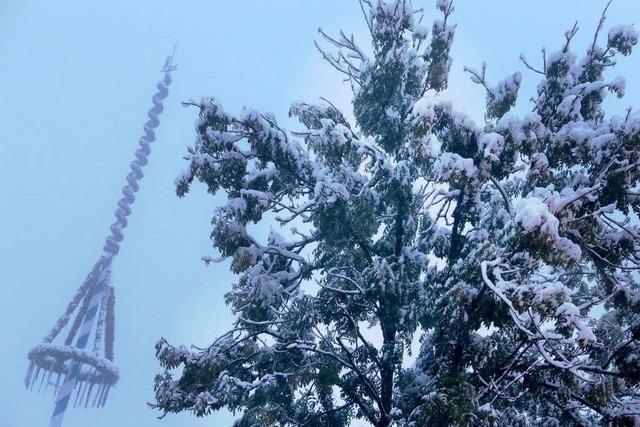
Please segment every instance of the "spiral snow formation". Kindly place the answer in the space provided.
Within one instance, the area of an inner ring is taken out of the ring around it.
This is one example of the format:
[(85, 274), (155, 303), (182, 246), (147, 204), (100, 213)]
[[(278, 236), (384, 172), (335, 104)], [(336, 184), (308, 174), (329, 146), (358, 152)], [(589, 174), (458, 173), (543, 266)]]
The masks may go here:
[(168, 58), (162, 71), (165, 73), (164, 77), (157, 85), (157, 91), (152, 98), (153, 106), (148, 112), (148, 119), (144, 125), (144, 134), (139, 140), (139, 147), (135, 153), (135, 158), (130, 165), (130, 171), (126, 178), (127, 183), (122, 189), (122, 196), (117, 203), (118, 207), (115, 212), (116, 220), (110, 227), (111, 234), (107, 238), (103, 249), (105, 252), (105, 262), (114, 257), (119, 251), (119, 245), (123, 238), (123, 230), (128, 224), (127, 218), (131, 212), (131, 206), (135, 200), (135, 194), (139, 188), (139, 183), (143, 176), (142, 168), (148, 163), (148, 159), (151, 149), (150, 145), (156, 139), (155, 130), (159, 124), (159, 116), (163, 110), (162, 101), (168, 96), (168, 87), (172, 81), (170, 74), (176, 67), (172, 64), (173, 55)]
[[(148, 112), (148, 119), (144, 125), (144, 134), (139, 140), (139, 145), (126, 179), (127, 183), (122, 189), (122, 197), (117, 201), (116, 220), (110, 227), (110, 233), (103, 247), (104, 252), (93, 269), (43, 343), (30, 351), (28, 357), (30, 362), (24, 384), (31, 390), (37, 382), (46, 389), (52, 384), (54, 388), (56, 400), (49, 427), (61, 427), (67, 407), (72, 399), (72, 393), (77, 393), (73, 405), (103, 406), (110, 390), (118, 379), (119, 373), (113, 362), (114, 326), (114, 294), (110, 279), (112, 258), (119, 252), (119, 245), (123, 238), (123, 232), (143, 174), (142, 169), (148, 162), (151, 143), (156, 139), (155, 130), (159, 124), (159, 116), (163, 110), (162, 101), (168, 96), (168, 87), (172, 82), (170, 74), (175, 68), (173, 54), (166, 59), (163, 70), (164, 77), (157, 85), (157, 92), (152, 96), (153, 106)], [(75, 318), (70, 326), (68, 335), (63, 344), (56, 344), (55, 340), (75, 314)], [(94, 341), (92, 351), (86, 349), (92, 336)]]

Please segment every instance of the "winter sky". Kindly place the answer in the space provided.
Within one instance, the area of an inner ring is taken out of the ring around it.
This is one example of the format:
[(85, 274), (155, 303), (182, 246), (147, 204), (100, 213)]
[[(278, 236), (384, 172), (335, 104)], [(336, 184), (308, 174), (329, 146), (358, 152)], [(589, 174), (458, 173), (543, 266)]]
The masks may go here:
[[(154, 344), (161, 335), (173, 343), (205, 345), (230, 327), (232, 319), (222, 300), (233, 279), (224, 264), (205, 267), (200, 257), (212, 254), (208, 237), (212, 212), (222, 199), (206, 195), (201, 185), (183, 200), (176, 198), (172, 182), (186, 163), (181, 157), (194, 137), (193, 125), (197, 110), (181, 108), (180, 101), (214, 94), (229, 110), (238, 111), (243, 104), (274, 113), (288, 129), (300, 129), (286, 117), (292, 100), (316, 101), (321, 95), (348, 110), (350, 89), (316, 52), (313, 43), (320, 25), (330, 33), (342, 28), (367, 44), (366, 29), (356, 0), (209, 0), (189, 1), (113, 0), (106, 2), (79, 0), (0, 0), (0, 180), (2, 184), (0, 207), (0, 427), (46, 426), (52, 407), (51, 397), (27, 392), (22, 385), (28, 350), (42, 340), (98, 257), (125, 177), (164, 59), (175, 42), (179, 43), (176, 71), (153, 150), (121, 250), (113, 265), (113, 282), (116, 288), (116, 361), (122, 377), (103, 409), (70, 409), (65, 427), (150, 426), (183, 427), (231, 425), (232, 415), (220, 412), (200, 420), (189, 414), (170, 415), (160, 421), (146, 403), (153, 400), (153, 377), (160, 370), (154, 355)], [(458, 23), (452, 51), (454, 59), (448, 96), (459, 109), (481, 120), (484, 93), (461, 72), (464, 65), (479, 67), (486, 60), (488, 78), (494, 82), (519, 69), (524, 74), (518, 111), (525, 112), (538, 79), (517, 60), (521, 53), (538, 65), (542, 45), (552, 52), (561, 46), (564, 31), (577, 19), (581, 27), (573, 48), (582, 53), (590, 42), (604, 1), (481, 1), (458, 0), (453, 20)], [(618, 113), (631, 104), (640, 107), (640, 52), (621, 61), (615, 73), (627, 77), (627, 97), (607, 104)], [(640, 22), (640, 3), (630, 0), (615, 0), (606, 26)], [(425, 6), (428, 22), (435, 15), (433, 0), (414, 0), (414, 7)]]

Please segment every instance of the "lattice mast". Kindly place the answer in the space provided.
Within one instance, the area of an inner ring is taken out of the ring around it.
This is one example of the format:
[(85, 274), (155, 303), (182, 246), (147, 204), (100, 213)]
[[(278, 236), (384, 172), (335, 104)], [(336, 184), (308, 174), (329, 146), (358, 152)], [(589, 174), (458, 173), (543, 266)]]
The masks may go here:
[[(119, 250), (119, 245), (123, 239), (123, 232), (143, 176), (142, 169), (147, 163), (151, 144), (155, 139), (155, 130), (159, 124), (159, 116), (163, 110), (162, 101), (168, 96), (168, 88), (171, 83), (171, 72), (175, 70), (174, 59), (175, 50), (166, 60), (162, 71), (165, 75), (157, 85), (157, 91), (152, 98), (153, 106), (148, 112), (148, 119), (144, 125), (144, 134), (139, 140), (139, 145), (124, 187), (115, 212), (116, 220), (111, 226), (103, 248), (103, 253), (72, 299), (63, 315), (42, 342), (28, 353), (29, 365), (25, 379), (25, 383), (28, 389), (46, 390), (54, 386), (55, 405), (49, 427), (61, 427), (65, 412), (72, 399), (75, 405), (100, 407), (104, 405), (110, 389), (118, 380), (119, 374), (114, 362), (114, 292), (111, 282), (111, 262)], [(73, 317), (73, 321), (68, 328), (63, 342), (60, 335)]]

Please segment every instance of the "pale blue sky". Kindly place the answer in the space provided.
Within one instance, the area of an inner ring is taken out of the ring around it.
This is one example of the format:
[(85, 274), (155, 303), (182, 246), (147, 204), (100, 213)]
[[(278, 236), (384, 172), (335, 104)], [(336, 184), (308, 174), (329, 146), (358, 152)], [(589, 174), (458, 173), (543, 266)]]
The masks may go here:
[[(231, 416), (220, 413), (199, 420), (189, 414), (171, 415), (159, 422), (145, 404), (153, 399), (153, 377), (159, 370), (152, 346), (161, 335), (176, 343), (204, 345), (229, 327), (232, 320), (221, 298), (233, 279), (223, 264), (205, 268), (199, 257), (210, 253), (210, 218), (221, 197), (209, 197), (199, 185), (184, 201), (174, 195), (173, 181), (185, 163), (180, 157), (194, 137), (193, 124), (197, 111), (180, 107), (180, 101), (215, 94), (230, 111), (248, 105), (275, 113), (289, 129), (297, 126), (285, 118), (290, 102), (328, 97), (348, 109), (348, 86), (315, 54), (313, 43), (318, 25), (332, 32), (340, 28), (352, 31), (366, 44), (360, 10), (355, 0), (247, 0), (153, 1), (149, 0), (75, 1), (0, 0), (0, 180), (3, 184), (0, 196), (0, 426), (46, 426), (53, 405), (50, 397), (26, 392), (22, 385), (28, 349), (41, 341), (98, 257), (124, 177), (142, 127), (163, 59), (178, 41), (177, 69), (156, 140), (121, 252), (114, 262), (113, 281), (116, 288), (116, 359), (122, 377), (103, 409), (70, 409), (65, 427), (230, 426)], [(582, 27), (575, 44), (581, 49), (589, 43), (604, 1), (458, 1), (453, 19), (459, 24), (453, 47), (454, 59), (450, 94), (458, 108), (478, 118), (485, 94), (462, 74), (462, 67), (487, 61), (487, 76), (494, 81), (522, 67), (518, 62), (520, 52), (537, 64), (541, 45), (553, 50), (561, 45), (563, 32), (578, 18)], [(616, 72), (627, 77), (627, 95), (614, 109), (640, 104), (640, 55), (622, 60)], [(640, 22), (640, 4), (630, 0), (616, 0), (609, 14), (609, 24)], [(525, 71), (520, 111), (528, 110), (527, 99), (537, 82), (536, 76)], [(434, 2), (415, 0), (415, 4), (427, 7), (429, 21)]]

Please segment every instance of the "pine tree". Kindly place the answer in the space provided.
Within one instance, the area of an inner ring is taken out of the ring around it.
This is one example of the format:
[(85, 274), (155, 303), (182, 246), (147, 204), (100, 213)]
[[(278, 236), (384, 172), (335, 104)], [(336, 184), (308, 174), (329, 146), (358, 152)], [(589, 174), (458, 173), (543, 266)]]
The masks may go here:
[[(165, 413), (190, 410), (200, 417), (223, 407), (241, 414), (236, 426), (347, 426), (357, 418), (376, 426), (520, 426), (601, 425), (632, 426), (640, 424), (640, 292), (637, 273), (640, 265), (640, 114), (607, 117), (601, 106), (608, 93), (624, 96), (624, 79), (604, 77), (620, 57), (630, 54), (639, 37), (633, 26), (613, 27), (604, 38), (604, 12), (587, 52), (579, 58), (570, 48), (577, 26), (566, 32), (559, 52), (544, 54), (539, 67), (521, 57), (528, 76), (540, 78), (530, 114), (520, 117), (510, 112), (516, 101), (522, 77), (518, 72), (493, 85), (486, 79), (485, 70), (465, 69), (486, 94), (485, 122), (479, 126), (436, 95), (447, 87), (454, 30), (451, 0), (437, 0), (438, 17), (429, 30), (421, 24), (423, 11), (412, 8), (408, 0), (361, 0), (371, 38), (371, 55), (343, 32), (334, 37), (321, 31), (324, 42), (318, 45), (323, 57), (352, 83), (354, 125), (332, 104), (295, 103), (289, 112), (306, 130), (288, 134), (272, 115), (245, 108), (238, 116), (225, 111), (218, 101), (210, 97), (194, 103), (199, 109), (196, 143), (188, 149), (189, 169), (177, 180), (177, 195), (185, 196), (194, 180), (204, 183), (211, 194), (223, 192), (229, 197), (213, 218), (212, 243), (240, 277), (225, 299), (237, 317), (232, 329), (204, 349), (190, 349), (160, 340), (155, 348), (164, 372), (155, 378), (156, 407)], [(273, 224), (267, 241), (261, 242), (254, 236), (255, 224)], [(408, 364), (411, 342), (420, 339), (420, 350)]]

